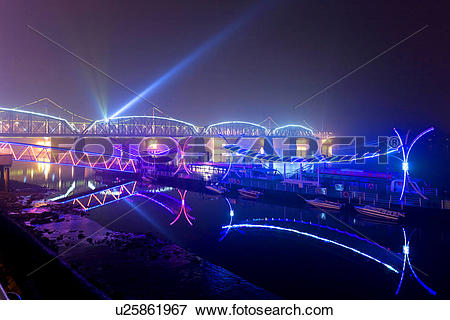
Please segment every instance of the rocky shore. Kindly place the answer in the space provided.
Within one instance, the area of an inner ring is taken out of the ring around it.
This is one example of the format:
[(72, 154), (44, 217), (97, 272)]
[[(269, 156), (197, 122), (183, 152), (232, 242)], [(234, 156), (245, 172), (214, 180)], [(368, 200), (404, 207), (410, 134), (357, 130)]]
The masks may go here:
[[(37, 238), (60, 258), (83, 276), (89, 282), (112, 298), (121, 299), (272, 299), (277, 297), (218, 266), (214, 265), (174, 244), (150, 234), (135, 234), (114, 232), (89, 219), (83, 211), (68, 204), (63, 204), (45, 201), (52, 192), (37, 186), (28, 186), (20, 188), (16, 186), (16, 192), (0, 195), (0, 204), (9, 217)], [(38, 277), (41, 270), (33, 271), (33, 277)], [(14, 290), (21, 291), (17, 286)]]

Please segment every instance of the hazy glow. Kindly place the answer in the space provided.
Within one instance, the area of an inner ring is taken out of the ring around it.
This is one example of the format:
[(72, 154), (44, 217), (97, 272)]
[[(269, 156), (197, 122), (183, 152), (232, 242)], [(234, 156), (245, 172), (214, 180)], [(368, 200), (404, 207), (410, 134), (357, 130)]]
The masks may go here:
[(108, 118), (111, 119), (116, 117), (127, 109), (162, 85), (176, 75), (185, 68), (191, 64), (207, 52), (208, 50), (217, 45), (228, 37), (251, 19), (259, 10), (261, 6), (259, 5), (238, 18), (236, 22), (230, 24), (217, 34), (205, 42), (199, 47), (175, 65), (159, 78), (152, 83), (144, 90), (139, 93), (139, 95), (133, 98), (112, 115)]

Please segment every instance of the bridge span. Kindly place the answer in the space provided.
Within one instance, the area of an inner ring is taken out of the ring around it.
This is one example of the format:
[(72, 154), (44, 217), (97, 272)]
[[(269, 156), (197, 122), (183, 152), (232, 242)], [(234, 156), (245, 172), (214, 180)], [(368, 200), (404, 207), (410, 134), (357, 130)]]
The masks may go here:
[(315, 135), (314, 129), (301, 125), (292, 124), (274, 128), (267, 128), (259, 124), (243, 121), (227, 121), (204, 126), (200, 126), (184, 121), (168, 117), (156, 116), (127, 116), (91, 121), (84, 120), (80, 121), (70, 121), (64, 118), (37, 112), (8, 108), (0, 108), (0, 136), (7, 137), (75, 137), (86, 136), (109, 137), (159, 137), (163, 136), (178, 137), (194, 136), (201, 137), (221, 136), (232, 137), (310, 137)]

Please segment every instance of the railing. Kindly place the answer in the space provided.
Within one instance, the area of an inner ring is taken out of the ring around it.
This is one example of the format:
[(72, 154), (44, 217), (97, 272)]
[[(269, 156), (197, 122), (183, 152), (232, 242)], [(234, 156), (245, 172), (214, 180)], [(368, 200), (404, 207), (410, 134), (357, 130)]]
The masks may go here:
[[(450, 201), (438, 199), (437, 197), (431, 197), (427, 200), (423, 199), (417, 194), (406, 194), (401, 202), (399, 199), (399, 193), (394, 193), (386, 194), (356, 191), (337, 191), (328, 189), (326, 196), (332, 198), (341, 199), (341, 202), (359, 205), (371, 205), (388, 209), (393, 206), (399, 206), (403, 209), (404, 206), (408, 206), (428, 208), (450, 209)], [(233, 184), (256, 189), (288, 192), (314, 196), (319, 196), (318, 189), (323, 189), (313, 185), (304, 184), (301, 188), (298, 183), (290, 183), (286, 181), (272, 181), (253, 179), (246, 177), (240, 178), (227, 178), (227, 184)], [(183, 179), (205, 180), (203, 176), (181, 173), (177, 173), (176, 177)], [(174, 176), (174, 171), (169, 168), (163, 170), (153, 171), (153, 175), (158, 176)]]

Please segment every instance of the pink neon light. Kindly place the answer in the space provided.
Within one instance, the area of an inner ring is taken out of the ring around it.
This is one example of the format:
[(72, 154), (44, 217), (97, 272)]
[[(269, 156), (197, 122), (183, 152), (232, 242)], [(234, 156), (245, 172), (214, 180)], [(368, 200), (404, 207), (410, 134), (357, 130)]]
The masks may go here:
[(189, 215), (186, 211), (185, 202), (185, 198), (187, 191), (186, 189), (183, 194), (181, 193), (179, 189), (177, 189), (181, 199), (181, 207), (177, 217), (169, 224), (172, 225), (178, 221), (182, 214), (184, 214), (184, 216), (189, 224), (192, 226), (193, 225), (191, 221), (192, 220), (190, 219), (195, 220), (195, 218)]
[[(52, 153), (53, 148), (49, 146), (32, 145), (12, 142), (0, 142), (0, 152), (12, 155), (14, 161), (30, 161), (40, 163), (58, 164), (63, 165), (82, 166), (100, 169), (105, 169), (132, 172), (136, 172), (137, 170), (134, 160), (130, 159), (126, 161), (122, 161), (123, 158), (111, 156), (109, 160), (106, 162), (104, 155), (66, 149), (55, 149), (58, 153), (54, 154)], [(74, 154), (81, 155), (76, 161), (74, 155)]]

